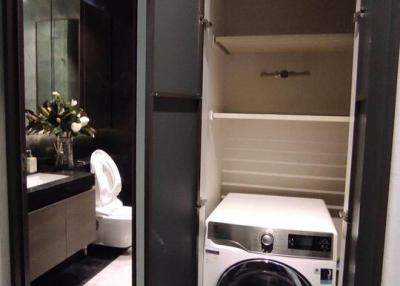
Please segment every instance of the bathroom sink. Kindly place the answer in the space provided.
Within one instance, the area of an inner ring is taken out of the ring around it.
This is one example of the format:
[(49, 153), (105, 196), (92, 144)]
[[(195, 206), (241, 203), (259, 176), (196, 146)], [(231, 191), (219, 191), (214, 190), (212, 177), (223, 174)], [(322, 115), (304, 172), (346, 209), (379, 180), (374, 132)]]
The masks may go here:
[(27, 176), (27, 185), (28, 207), (29, 212), (36, 210), (80, 194), (91, 189), (95, 184), (94, 174), (88, 172), (84, 172), (72, 170), (64, 170), (53, 173), (49, 172), (38, 173)]
[(37, 174), (28, 175), (27, 178), (27, 186), (28, 190), (30, 188), (37, 187), (37, 186), (45, 184), (64, 179), (68, 177), (67, 175), (54, 174), (48, 173), (35, 173)]

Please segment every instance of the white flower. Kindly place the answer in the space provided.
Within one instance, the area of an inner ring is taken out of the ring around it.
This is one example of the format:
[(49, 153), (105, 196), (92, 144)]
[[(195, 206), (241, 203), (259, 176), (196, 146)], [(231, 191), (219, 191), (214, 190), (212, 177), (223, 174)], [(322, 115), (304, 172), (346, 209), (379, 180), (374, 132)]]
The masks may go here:
[(61, 94), (59, 92), (55, 91), (54, 92), (53, 90), (52, 95), (56, 97), (57, 96), (61, 96)]
[(74, 133), (78, 133), (81, 129), (82, 128), (82, 124), (81, 123), (77, 123), (75, 122), (71, 124), (71, 129)]
[(87, 126), (90, 120), (87, 116), (84, 116), (80, 117), (80, 122), (82, 126), (83, 127)]
[(76, 106), (78, 102), (75, 100), (71, 100), (71, 106)]

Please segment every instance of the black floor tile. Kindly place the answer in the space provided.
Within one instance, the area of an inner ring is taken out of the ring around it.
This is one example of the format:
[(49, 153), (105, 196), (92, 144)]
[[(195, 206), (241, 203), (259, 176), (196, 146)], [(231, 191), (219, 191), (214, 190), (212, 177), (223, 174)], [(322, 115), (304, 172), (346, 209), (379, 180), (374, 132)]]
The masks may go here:
[(108, 265), (127, 250), (123, 249), (95, 245), (88, 246), (88, 256), (84, 255), (83, 251), (76, 254), (64, 262), (38, 278), (31, 283), (31, 286), (82, 286)]

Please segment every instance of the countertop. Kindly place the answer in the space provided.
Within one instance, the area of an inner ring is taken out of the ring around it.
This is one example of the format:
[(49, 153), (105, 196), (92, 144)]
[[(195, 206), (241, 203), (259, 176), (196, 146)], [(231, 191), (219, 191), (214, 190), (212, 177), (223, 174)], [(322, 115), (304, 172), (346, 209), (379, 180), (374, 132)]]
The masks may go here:
[(27, 189), (28, 201), (28, 211), (30, 212), (41, 208), (46, 206), (68, 198), (89, 190), (94, 186), (95, 182), (94, 174), (86, 172), (72, 170), (70, 171), (66, 171), (52, 172), (55, 174), (65, 175), (69, 177)]

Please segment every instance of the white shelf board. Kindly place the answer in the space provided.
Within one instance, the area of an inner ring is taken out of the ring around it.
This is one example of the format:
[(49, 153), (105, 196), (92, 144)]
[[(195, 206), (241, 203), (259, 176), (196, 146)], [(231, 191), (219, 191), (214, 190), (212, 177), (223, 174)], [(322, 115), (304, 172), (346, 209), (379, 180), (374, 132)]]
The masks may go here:
[(320, 181), (335, 181), (344, 182), (346, 178), (339, 177), (317, 176), (302, 175), (290, 174), (275, 173), (267, 172), (247, 171), (245, 170), (232, 170), (222, 169), (222, 173), (227, 174), (249, 175), (258, 176), (279, 177), (297, 179), (322, 180)]
[(349, 123), (351, 117), (345, 116), (325, 116), (303, 115), (291, 115), (269, 114), (255, 114), (233, 113), (219, 113), (211, 112), (211, 119), (223, 119), (246, 120), (264, 120), (287, 121), (297, 121), (320, 122), (328, 122), (345, 123)]
[(215, 38), (215, 41), (222, 45), (231, 53), (255, 53), (278, 52), (296, 52), (319, 51), (352, 51), (353, 47), (354, 38), (353, 34), (347, 33), (338, 33), (336, 34), (316, 34), (294, 35), (279, 35), (257, 36), (220, 36)]
[(231, 187), (245, 189), (253, 189), (270, 190), (276, 192), (283, 191), (297, 193), (303, 193), (316, 194), (335, 195), (342, 196), (344, 195), (344, 191), (340, 191), (320, 190), (315, 189), (297, 188), (290, 187), (276, 186), (264, 185), (252, 184), (242, 183), (230, 182), (226, 182), (222, 181), (221, 186), (224, 187)]

